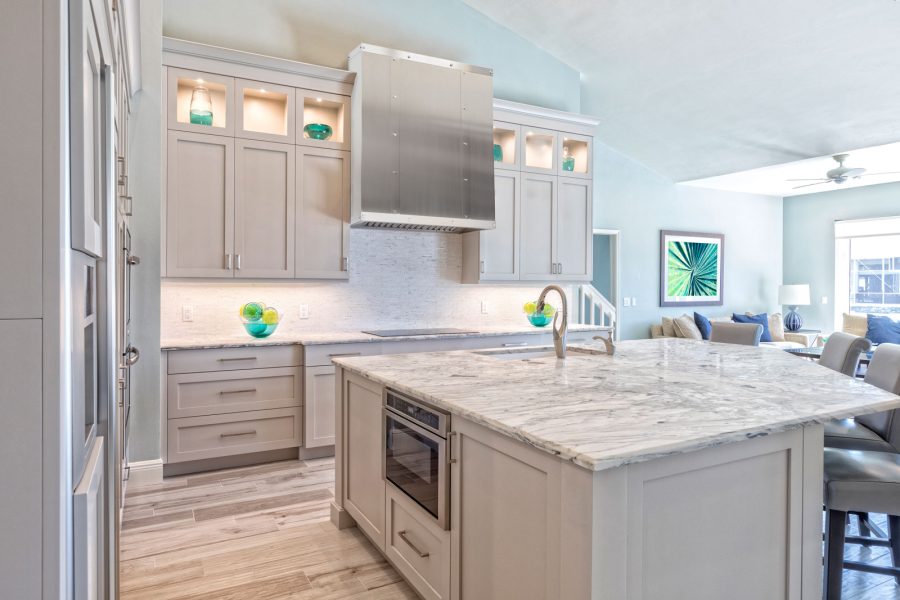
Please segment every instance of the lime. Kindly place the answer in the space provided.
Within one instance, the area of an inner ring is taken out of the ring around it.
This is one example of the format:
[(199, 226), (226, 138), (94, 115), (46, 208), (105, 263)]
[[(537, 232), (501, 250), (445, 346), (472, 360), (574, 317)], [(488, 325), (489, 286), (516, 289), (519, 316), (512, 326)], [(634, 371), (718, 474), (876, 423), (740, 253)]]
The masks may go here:
[(536, 302), (531, 301), (533, 302), (526, 302), (524, 306), (524, 312), (527, 314), (532, 314), (536, 312), (537, 308)]
[(257, 302), (250, 302), (242, 305), (240, 312), (241, 316), (245, 319), (252, 322), (257, 321), (263, 316), (264, 308), (262, 304)]
[(267, 325), (271, 325), (279, 323), (279, 315), (277, 310), (273, 308), (266, 308), (262, 314), (262, 322)]
[(547, 303), (545, 303), (543, 309), (543, 314), (546, 316), (552, 316), (555, 314), (556, 310), (551, 304)]

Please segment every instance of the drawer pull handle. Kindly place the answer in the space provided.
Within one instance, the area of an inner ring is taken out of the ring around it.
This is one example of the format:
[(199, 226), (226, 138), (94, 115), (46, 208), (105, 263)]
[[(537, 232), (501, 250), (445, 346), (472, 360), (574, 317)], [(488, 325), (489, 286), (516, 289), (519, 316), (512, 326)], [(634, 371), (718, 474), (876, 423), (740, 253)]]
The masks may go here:
[(359, 356), (363, 353), (360, 352), (355, 352), (351, 353), (334, 353), (326, 355), (330, 358), (342, 357)]
[(238, 432), (230, 433), (224, 433), (220, 434), (220, 438), (225, 438), (241, 436), (250, 435), (256, 435), (256, 430), (251, 430), (249, 431)]
[(251, 389), (227, 390), (223, 390), (219, 391), (220, 395), (230, 394), (257, 393), (257, 389), (253, 388)]
[(257, 357), (253, 356), (249, 357), (241, 357), (223, 358), (219, 358), (218, 361), (221, 362), (242, 361), (251, 360), (257, 360)]
[(421, 551), (408, 539), (406, 530), (398, 531), (398, 536), (419, 555), (420, 558), (426, 558), (430, 556), (430, 553)]
[(505, 347), (520, 347), (527, 346), (527, 342), (518, 342), (516, 343), (503, 343), (502, 346)]

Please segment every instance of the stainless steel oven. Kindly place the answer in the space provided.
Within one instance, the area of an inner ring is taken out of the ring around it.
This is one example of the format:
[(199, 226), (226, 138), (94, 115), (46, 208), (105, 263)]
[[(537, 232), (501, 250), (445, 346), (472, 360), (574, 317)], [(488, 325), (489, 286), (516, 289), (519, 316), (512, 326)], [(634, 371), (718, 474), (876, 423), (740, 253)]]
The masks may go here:
[(386, 389), (384, 395), (383, 420), (384, 424), (383, 449), (383, 468), (385, 480), (413, 500), (435, 519), (438, 525), (444, 529), (449, 529), (449, 457), (448, 448), (449, 414), (390, 389)]

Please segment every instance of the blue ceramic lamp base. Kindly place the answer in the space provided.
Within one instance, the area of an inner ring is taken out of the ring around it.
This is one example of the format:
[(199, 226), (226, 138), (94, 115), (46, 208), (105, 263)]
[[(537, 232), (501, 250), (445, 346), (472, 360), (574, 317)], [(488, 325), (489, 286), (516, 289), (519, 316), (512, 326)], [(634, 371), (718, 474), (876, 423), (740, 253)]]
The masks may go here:
[(797, 307), (794, 305), (784, 317), (784, 323), (785, 329), (792, 332), (800, 330), (803, 324), (803, 320), (801, 316), (797, 311)]

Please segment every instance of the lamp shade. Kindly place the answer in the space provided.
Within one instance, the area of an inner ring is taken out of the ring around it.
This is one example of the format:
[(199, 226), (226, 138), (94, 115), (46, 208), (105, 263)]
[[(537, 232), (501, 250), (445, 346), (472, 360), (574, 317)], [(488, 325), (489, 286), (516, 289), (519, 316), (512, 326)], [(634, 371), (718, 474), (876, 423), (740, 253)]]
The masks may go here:
[(779, 288), (779, 304), (789, 306), (803, 306), (810, 305), (810, 288), (808, 284), (796, 284), (794, 285), (781, 285)]

